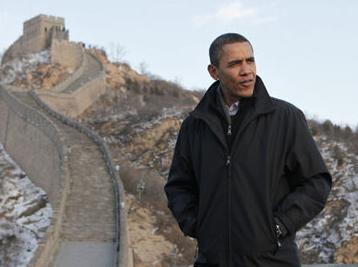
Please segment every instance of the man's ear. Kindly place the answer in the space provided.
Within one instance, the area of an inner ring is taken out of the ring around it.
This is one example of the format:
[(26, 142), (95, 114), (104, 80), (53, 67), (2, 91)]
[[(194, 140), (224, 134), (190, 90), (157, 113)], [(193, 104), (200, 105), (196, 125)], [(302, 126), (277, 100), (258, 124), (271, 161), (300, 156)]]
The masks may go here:
[(218, 71), (216, 67), (212, 64), (209, 64), (207, 68), (210, 75), (214, 80), (219, 80), (218, 73)]

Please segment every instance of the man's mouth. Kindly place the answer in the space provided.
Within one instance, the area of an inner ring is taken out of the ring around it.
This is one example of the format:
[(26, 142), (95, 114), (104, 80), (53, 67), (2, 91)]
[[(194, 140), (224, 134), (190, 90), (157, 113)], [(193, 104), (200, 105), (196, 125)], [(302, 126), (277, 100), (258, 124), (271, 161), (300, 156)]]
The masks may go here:
[(253, 79), (246, 79), (248, 80), (243, 80), (238, 83), (241, 85), (247, 86), (252, 84), (253, 83)]

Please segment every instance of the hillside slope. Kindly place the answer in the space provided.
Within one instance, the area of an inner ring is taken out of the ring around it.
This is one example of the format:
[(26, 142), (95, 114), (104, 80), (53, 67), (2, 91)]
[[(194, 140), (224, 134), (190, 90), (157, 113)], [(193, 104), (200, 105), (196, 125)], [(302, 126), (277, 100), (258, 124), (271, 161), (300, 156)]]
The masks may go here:
[[(95, 130), (109, 145), (115, 163), (119, 166), (120, 174), (127, 191), (127, 201), (129, 208), (129, 227), (136, 266), (162, 266), (189, 265), (193, 262), (196, 242), (192, 239), (183, 236), (167, 208), (163, 188), (166, 180), (179, 127), (185, 117), (199, 101), (203, 93), (184, 90), (180, 85), (157, 78), (139, 74), (126, 63), (111, 64), (103, 51), (97, 51), (96, 56), (103, 63), (106, 73), (106, 92), (88, 109), (77, 120)], [(297, 240), (301, 253), (301, 257), (304, 263), (358, 263), (358, 165), (357, 150), (351, 149), (357, 141), (351, 141), (337, 137), (324, 131), (325, 126), (310, 120), (311, 129), (332, 175), (334, 184), (325, 209), (311, 222), (297, 234)], [(23, 64), (17, 70), (15, 65), (0, 70), (0, 80), (4, 83), (26, 87), (30, 85), (46, 90), (46, 84), (56, 84), (68, 75), (67, 70), (59, 66), (50, 65), (44, 60), (37, 64)], [(349, 136), (356, 136), (353, 132)]]

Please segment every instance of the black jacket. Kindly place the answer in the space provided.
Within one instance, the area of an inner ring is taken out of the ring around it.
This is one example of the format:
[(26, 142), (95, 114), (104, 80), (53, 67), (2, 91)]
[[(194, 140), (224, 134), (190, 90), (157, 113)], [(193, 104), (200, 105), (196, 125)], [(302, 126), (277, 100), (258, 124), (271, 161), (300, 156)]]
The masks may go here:
[[(296, 231), (303, 226), (322, 210), (331, 187), (331, 177), (311, 135), (303, 113), (290, 103), (270, 97), (261, 79), (257, 76), (253, 97), (240, 100), (239, 116), (241, 116), (235, 136), (229, 135), (227, 130), (228, 125), (222, 108), (218, 100), (218, 81), (211, 86), (195, 109), (183, 122), (179, 133), (165, 190), (168, 200), (168, 205), (184, 234), (198, 239), (199, 255), (197, 262), (226, 267), (257, 266), (284, 266), (291, 267), (300, 265), (296, 245), (294, 241)], [(275, 231), (274, 217), (279, 218), (289, 232), (286, 236), (278, 238)]]

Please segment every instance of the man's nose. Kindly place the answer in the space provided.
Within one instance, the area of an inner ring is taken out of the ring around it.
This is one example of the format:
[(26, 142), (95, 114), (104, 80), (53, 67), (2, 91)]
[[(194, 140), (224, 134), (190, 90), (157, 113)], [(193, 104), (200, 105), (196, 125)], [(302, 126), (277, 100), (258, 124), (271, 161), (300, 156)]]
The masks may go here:
[(242, 61), (242, 63), (239, 74), (242, 75), (240, 76), (246, 75), (250, 73), (251, 69), (248, 63), (244, 61), (243, 63)]

